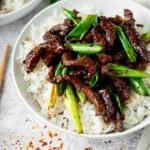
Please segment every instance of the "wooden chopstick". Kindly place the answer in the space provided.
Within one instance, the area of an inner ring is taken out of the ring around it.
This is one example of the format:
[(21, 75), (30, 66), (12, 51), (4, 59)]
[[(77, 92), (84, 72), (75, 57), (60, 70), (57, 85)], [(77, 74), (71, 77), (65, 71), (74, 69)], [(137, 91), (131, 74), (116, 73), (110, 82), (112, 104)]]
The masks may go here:
[(3, 81), (5, 73), (7, 62), (10, 50), (10, 45), (7, 45), (4, 50), (4, 54), (2, 58), (2, 61), (0, 65), (0, 92), (2, 89)]

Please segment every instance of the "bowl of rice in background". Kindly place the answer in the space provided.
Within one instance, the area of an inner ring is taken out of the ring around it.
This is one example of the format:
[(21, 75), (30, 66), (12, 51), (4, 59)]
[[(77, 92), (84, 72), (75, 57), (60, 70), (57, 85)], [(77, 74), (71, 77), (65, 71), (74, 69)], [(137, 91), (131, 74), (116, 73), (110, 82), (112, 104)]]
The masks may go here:
[[(144, 28), (139, 32), (142, 32), (150, 30), (150, 11), (146, 8), (142, 6), (131, 1), (125, 1), (115, 0), (111, 1), (107, 0), (81, 0), (83, 1), (77, 0), (73, 1), (69, 0), (65, 0), (57, 3), (43, 10), (32, 19), (29, 22), (22, 31), (19, 36), (13, 50), (12, 67), (13, 77), (17, 90), (25, 103), (32, 112), (37, 116), (44, 122), (59, 130), (68, 134), (89, 138), (97, 139), (117, 137), (129, 134), (139, 130), (150, 124), (150, 97), (146, 97), (138, 95), (134, 91), (131, 95), (131, 102), (127, 106), (124, 123), (125, 131), (121, 132), (114, 132), (114, 124), (105, 124), (100, 116), (95, 116), (95, 113), (93, 105), (87, 102), (84, 106), (80, 106), (81, 114), (81, 118), (84, 129), (84, 134), (78, 134), (75, 132), (75, 128), (72, 122), (68, 113), (65, 109), (61, 99), (57, 100), (55, 108), (51, 110), (48, 110), (49, 95), (51, 88), (51, 84), (46, 80), (46, 76), (49, 70), (40, 62), (32, 73), (28, 74), (24, 71), (23, 61), (28, 52), (36, 45), (43, 41), (42, 36), (48, 29), (57, 24), (62, 23), (65, 17), (62, 10), (63, 8), (67, 8), (71, 10), (76, 9), (79, 11), (81, 16), (94, 13), (101, 15), (110, 16), (115, 16), (116, 14), (123, 15), (123, 9), (127, 8), (133, 11), (134, 16), (136, 20), (136, 23), (144, 25)], [(145, 81), (150, 88), (150, 79), (145, 79)], [(150, 66), (148, 66), (146, 71), (150, 73)]]
[(22, 17), (34, 9), (41, 1), (42, 0), (0, 0), (0, 25), (4, 25), (12, 22)]

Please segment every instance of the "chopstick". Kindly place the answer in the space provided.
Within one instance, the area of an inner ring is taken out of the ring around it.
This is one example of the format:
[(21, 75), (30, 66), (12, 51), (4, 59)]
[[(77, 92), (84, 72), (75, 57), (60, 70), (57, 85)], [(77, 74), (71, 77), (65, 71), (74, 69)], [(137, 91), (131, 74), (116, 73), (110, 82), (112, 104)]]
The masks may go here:
[(2, 87), (5, 73), (7, 62), (10, 50), (10, 45), (6, 45), (5, 50), (4, 48), (4, 53), (2, 59), (2, 61), (0, 65), (0, 92), (2, 89)]

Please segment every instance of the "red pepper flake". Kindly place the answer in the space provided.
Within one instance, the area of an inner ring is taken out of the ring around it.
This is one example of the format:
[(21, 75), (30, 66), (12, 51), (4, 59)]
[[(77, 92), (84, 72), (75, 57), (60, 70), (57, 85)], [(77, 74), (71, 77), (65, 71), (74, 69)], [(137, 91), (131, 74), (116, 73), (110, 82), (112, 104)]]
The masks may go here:
[(58, 135), (58, 133), (55, 132), (54, 135), (56, 138)]
[(39, 141), (41, 144), (43, 142), (43, 138), (40, 138)]
[(59, 141), (62, 141), (62, 139), (60, 138), (56, 139)]
[(20, 142), (18, 139), (16, 142), (16, 144)]
[(59, 147), (53, 147), (53, 150), (60, 150)]
[(33, 150), (42, 150), (38, 147)]
[(61, 142), (59, 147), (61, 148), (59, 149), (62, 149), (64, 144), (65, 143)]
[(52, 132), (49, 130), (48, 133), (49, 137), (52, 138), (53, 136)]
[(43, 147), (47, 145), (47, 142), (43, 141), (41, 146)]
[(33, 144), (31, 140), (28, 145), (29, 147), (33, 148)]
[(85, 150), (92, 150), (91, 147), (86, 147)]
[(28, 145), (27, 144), (24, 148), (24, 150), (29, 150), (29, 148), (33, 149), (34, 147), (32, 142), (29, 142)]
[(48, 143), (51, 145), (53, 141), (52, 140)]

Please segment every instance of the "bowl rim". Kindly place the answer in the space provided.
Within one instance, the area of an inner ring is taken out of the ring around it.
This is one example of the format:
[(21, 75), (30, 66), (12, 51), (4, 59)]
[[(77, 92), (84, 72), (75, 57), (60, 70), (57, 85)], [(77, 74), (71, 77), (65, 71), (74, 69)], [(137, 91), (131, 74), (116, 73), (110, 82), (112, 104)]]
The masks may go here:
[[(15, 72), (14, 65), (15, 67), (15, 55), (17, 46), (21, 38), (21, 37), (26, 29), (30, 24), (34, 23), (34, 20), (42, 14), (49, 9), (53, 8), (54, 7), (59, 4), (62, 4), (68, 1), (69, 0), (61, 0), (63, 1), (56, 2), (56, 3), (45, 8), (38, 13), (31, 19), (29, 21), (22, 30), (19, 35), (15, 43), (12, 54), (11, 66), (12, 74), (13, 81), (16, 89), (19, 94), (20, 97), (29, 110), (35, 114), (39, 120), (46, 124), (51, 126), (53, 128), (59, 131), (61, 131), (66, 134), (67, 134), (80, 138), (85, 138), (97, 140), (102, 139), (122, 137), (123, 136), (128, 135), (137, 131), (138, 131), (143, 128), (150, 124), (150, 119), (146, 122), (144, 123), (142, 122), (122, 132), (115, 132), (104, 134), (79, 134), (73, 131), (68, 130), (57, 125), (45, 119), (30, 106), (23, 95), (21, 93), (19, 89), (19, 87), (16, 81)], [(150, 10), (144, 6), (140, 4), (130, 0), (126, 0), (126, 2), (130, 3), (136, 6), (140, 7), (145, 10), (150, 12)]]
[(27, 3), (23, 6), (19, 8), (8, 13), (0, 14), (0, 19), (1, 19), (15, 15), (15, 14), (20, 12), (20, 11), (24, 10), (28, 7), (34, 4), (37, 4), (41, 2), (41, 0), (31, 0), (31, 1)]

